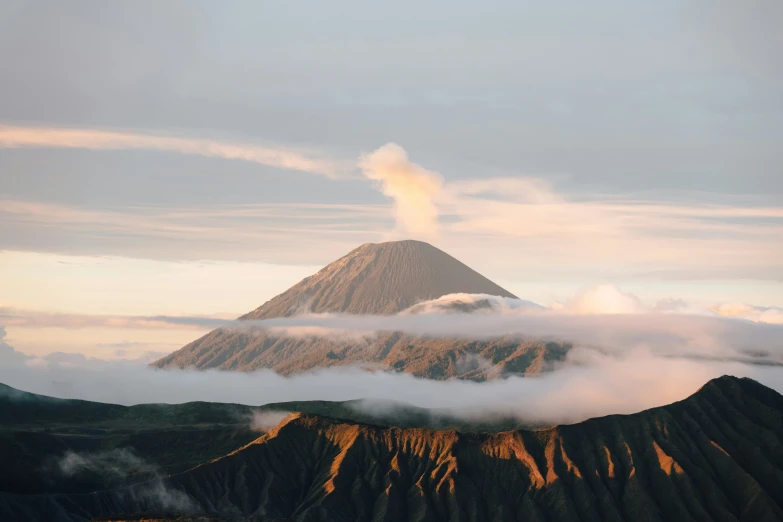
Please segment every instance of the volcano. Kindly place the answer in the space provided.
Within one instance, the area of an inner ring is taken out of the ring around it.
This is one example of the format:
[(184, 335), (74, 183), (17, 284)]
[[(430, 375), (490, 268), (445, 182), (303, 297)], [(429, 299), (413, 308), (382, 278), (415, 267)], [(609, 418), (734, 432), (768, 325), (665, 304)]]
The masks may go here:
[(253, 311), (241, 317), (241, 319), (263, 319), (289, 316), (304, 310), (314, 313), (338, 313), (380, 315), (397, 313), (421, 301), (435, 299), (442, 296), (455, 293), (482, 294), (514, 298), (514, 295), (446, 253), (425, 242), (410, 240), (362, 245)]
[[(247, 371), (266, 368), (288, 375), (322, 367), (371, 363), (429, 378), (442, 379), (455, 377), (481, 380), (505, 371), (521, 374), (538, 372), (549, 360), (560, 360), (568, 349), (564, 346), (514, 338), (482, 340), (420, 338), (396, 332), (381, 333), (370, 339), (338, 340), (321, 337), (292, 337), (265, 331), (250, 333), (230, 329), (217, 329), (152, 364), (161, 368), (215, 368)], [(240, 317), (238, 321), (280, 318), (305, 313), (338, 313), (362, 315), (386, 315), (398, 313), (419, 303), (452, 294), (477, 294), (517, 299), (514, 295), (448, 254), (425, 242), (406, 240), (360, 246), (256, 309)]]

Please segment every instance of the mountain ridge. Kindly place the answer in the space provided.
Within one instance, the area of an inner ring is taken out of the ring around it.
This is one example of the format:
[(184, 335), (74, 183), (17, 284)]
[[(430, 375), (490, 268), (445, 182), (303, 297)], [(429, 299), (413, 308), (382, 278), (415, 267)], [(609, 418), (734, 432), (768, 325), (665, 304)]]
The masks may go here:
[[(191, 503), (181, 514), (200, 512), (233, 517), (263, 516), (301, 521), (440, 520), (485, 521), (489, 520), (580, 521), (777, 521), (783, 517), (783, 396), (751, 380), (726, 376), (713, 380), (685, 400), (630, 415), (612, 415), (535, 431), (521, 430), (497, 433), (472, 433), (376, 426), (305, 414), (292, 415), (268, 433), (219, 458), (162, 479), (159, 487)], [(0, 492), (0, 516), (20, 521), (33, 520), (43, 512), (58, 520), (73, 521), (161, 509), (147, 491), (149, 483), (86, 495), (13, 495)]]

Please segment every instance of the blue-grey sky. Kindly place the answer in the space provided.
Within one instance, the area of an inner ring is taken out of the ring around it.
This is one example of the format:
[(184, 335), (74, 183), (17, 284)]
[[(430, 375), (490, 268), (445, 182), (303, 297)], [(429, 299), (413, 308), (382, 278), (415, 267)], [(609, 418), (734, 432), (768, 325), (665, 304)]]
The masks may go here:
[[(670, 297), (709, 303), (745, 302), (772, 307), (783, 290), (783, 87), (782, 3), (776, 0), (625, 2), (289, 2), (3, 1), (0, 10), (0, 263), (17, 281), (13, 295), (0, 293), (0, 306), (36, 307), (26, 295), (41, 296), (40, 308), (94, 313), (102, 308), (98, 283), (90, 272), (62, 274), (70, 257), (89, 267), (94, 259), (116, 259), (109, 272), (128, 281), (147, 281), (154, 268), (191, 274), (192, 263), (210, 263), (213, 290), (199, 299), (187, 291), (197, 276), (183, 276), (181, 286), (111, 313), (241, 313), (361, 243), (410, 236), (426, 238), (526, 298), (560, 302), (585, 285), (614, 283), (650, 299)], [(78, 280), (91, 289), (89, 303), (69, 299)], [(371, 164), (359, 161), (388, 143), (399, 145)], [(236, 282), (256, 270), (275, 276), (255, 278), (250, 286)], [(43, 280), (53, 291), (39, 291)]]

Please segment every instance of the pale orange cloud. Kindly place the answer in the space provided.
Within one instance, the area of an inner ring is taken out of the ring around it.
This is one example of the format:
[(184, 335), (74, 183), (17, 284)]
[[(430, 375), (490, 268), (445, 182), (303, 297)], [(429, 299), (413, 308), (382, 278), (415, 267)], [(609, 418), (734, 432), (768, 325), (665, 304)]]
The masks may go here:
[(389, 143), (370, 153), (361, 157), (358, 164), (367, 178), (379, 182), (382, 193), (394, 200), (398, 230), (410, 236), (429, 238), (435, 237), (438, 232), (438, 208), (435, 201), (443, 186), (444, 180), (440, 174), (430, 171), (411, 161), (403, 148), (393, 143)]
[(0, 129), (0, 148), (72, 148), (98, 150), (144, 149), (177, 152), (177, 153), (246, 161), (272, 167), (299, 171), (322, 175), (332, 178), (343, 176), (354, 167), (349, 164), (341, 163), (321, 153), (278, 146), (267, 146), (194, 138), (189, 138), (125, 131), (116, 131), (103, 129), (13, 126), (3, 125)]

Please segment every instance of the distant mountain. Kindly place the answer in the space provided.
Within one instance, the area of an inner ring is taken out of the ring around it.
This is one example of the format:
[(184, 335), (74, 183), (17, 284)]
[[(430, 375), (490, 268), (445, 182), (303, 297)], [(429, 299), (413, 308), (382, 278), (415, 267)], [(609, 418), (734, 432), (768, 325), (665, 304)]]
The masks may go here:
[[(434, 379), (463, 378), (482, 380), (508, 372), (523, 374), (536, 373), (553, 361), (562, 359), (569, 347), (511, 337), (477, 341), (423, 338), (387, 331), (371, 339), (338, 339), (310, 336), (293, 337), (267, 331), (246, 332), (233, 329), (217, 329), (154, 363), (158, 368), (193, 367), (200, 369), (216, 368), (242, 371), (270, 368), (282, 374), (291, 374), (328, 366), (375, 364)], [(517, 299), (514, 295), (442, 251), (424, 242), (408, 240), (361, 246), (239, 319), (244, 320), (286, 317), (305, 312), (385, 315), (398, 313), (419, 303), (452, 294), (479, 294)], [(469, 306), (479, 310), (487, 304), (485, 299)], [(460, 303), (449, 303), (452, 309), (466, 311)]]
[[(783, 521), (783, 396), (751, 380), (724, 377), (714, 380), (683, 401), (631, 415), (615, 415), (537, 431), (474, 433), (377, 426), (300, 413), (290, 415), (271, 431), (220, 458), (208, 460), (184, 472), (130, 486), (82, 494), (69, 493), (27, 494), (0, 492), (0, 520), (81, 522), (96, 517), (118, 520), (139, 520), (126, 515), (165, 509), (172, 512), (158, 520), (177, 520), (194, 511), (227, 517), (285, 518), (300, 521), (491, 521), (643, 521), (647, 522), (714, 521)], [(186, 442), (187, 431), (175, 436)]]

